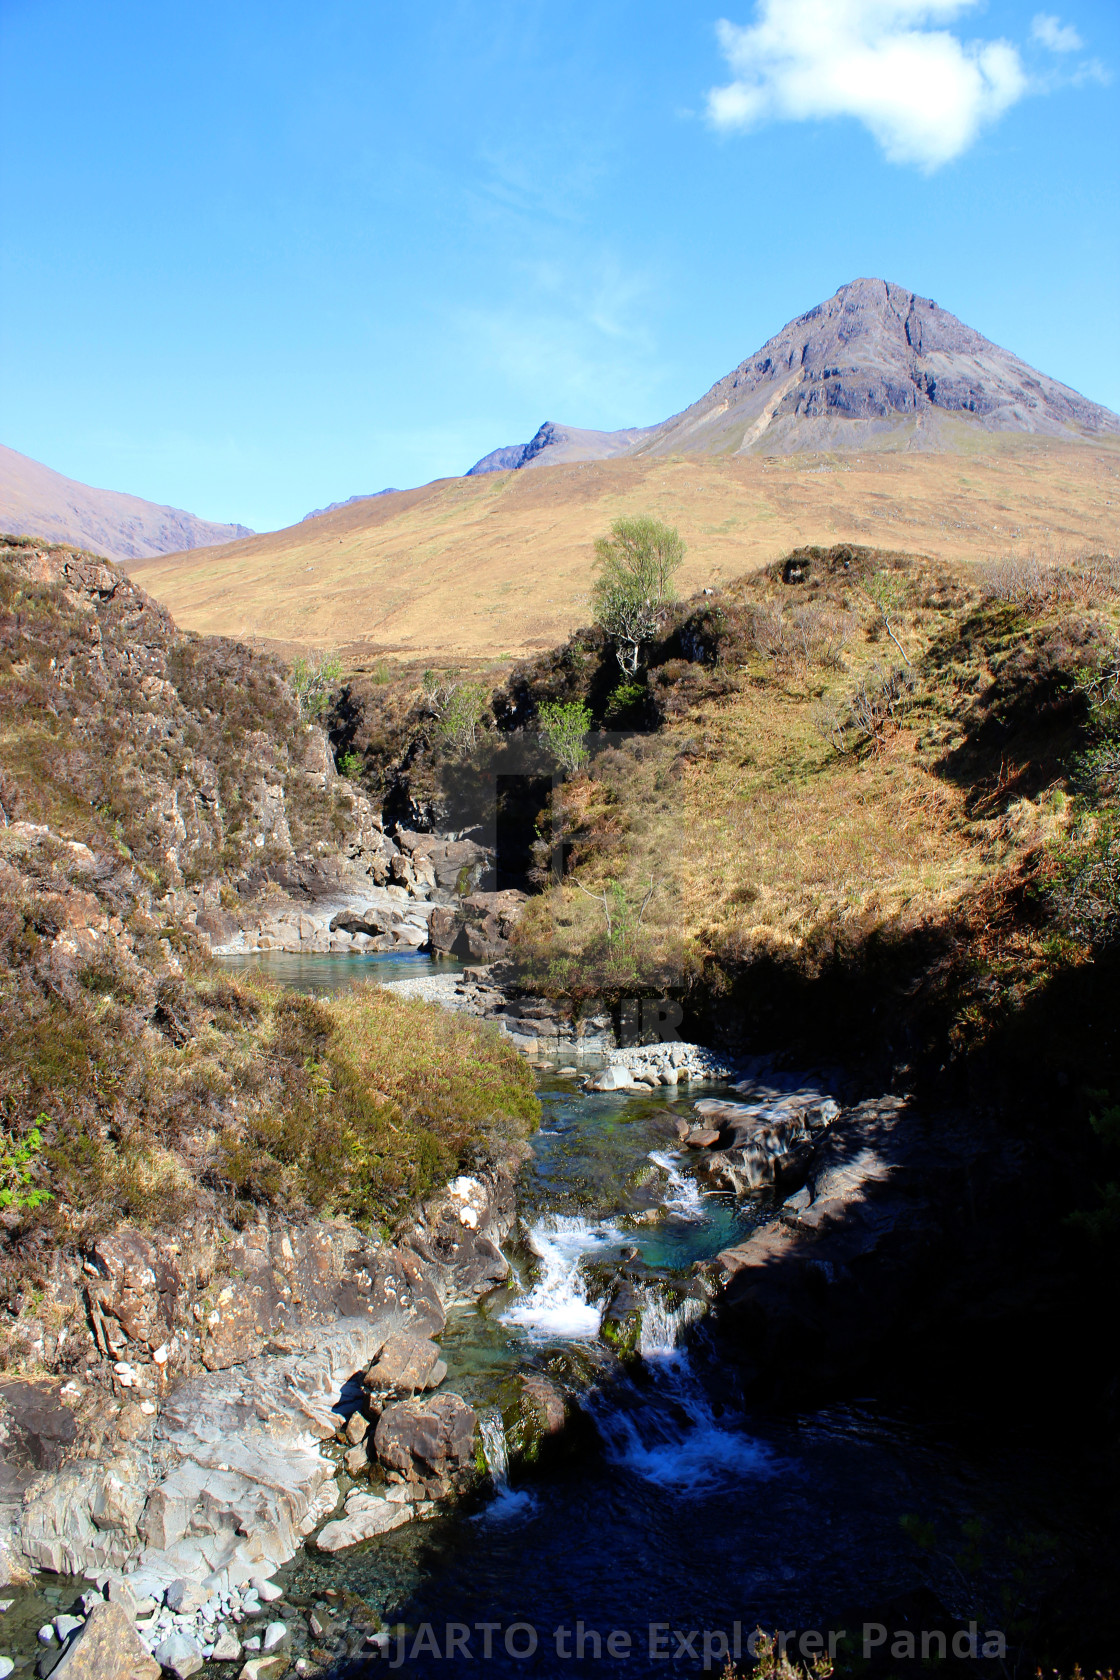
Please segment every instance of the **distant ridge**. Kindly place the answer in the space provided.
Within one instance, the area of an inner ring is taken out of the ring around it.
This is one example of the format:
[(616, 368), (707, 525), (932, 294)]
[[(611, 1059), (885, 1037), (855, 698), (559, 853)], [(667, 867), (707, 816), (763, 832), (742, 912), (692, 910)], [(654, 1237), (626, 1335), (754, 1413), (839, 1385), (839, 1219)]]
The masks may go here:
[(14, 534), (42, 537), (45, 541), (69, 543), (119, 561), (136, 560), (228, 542), (255, 534), (242, 524), (209, 522), (186, 511), (153, 503), (126, 493), (97, 489), (68, 478), (6, 446), (0, 445), (0, 529)]
[(313, 510), (302, 517), (301, 524), (361, 501), (398, 493), (394, 486), (379, 491), (352, 496), (340, 501), (333, 502), (324, 508)]
[(485, 456), (468, 470), (467, 476), (526, 467), (535, 464), (552, 465), (570, 461), (611, 458), (628, 452), (655, 431), (656, 427), (632, 428), (611, 432), (578, 429), (560, 426), (546, 421), (528, 443), (500, 448)]
[(787, 454), (859, 449), (955, 449), (976, 431), (1032, 433), (1069, 439), (1092, 439), (1120, 435), (1120, 417), (998, 347), (930, 300), (882, 279), (861, 278), (841, 287), (831, 298), (791, 322), (686, 410), (657, 426), (610, 433), (581, 431), (547, 422), (528, 444), (494, 451), (468, 471), (472, 474), (623, 456)]

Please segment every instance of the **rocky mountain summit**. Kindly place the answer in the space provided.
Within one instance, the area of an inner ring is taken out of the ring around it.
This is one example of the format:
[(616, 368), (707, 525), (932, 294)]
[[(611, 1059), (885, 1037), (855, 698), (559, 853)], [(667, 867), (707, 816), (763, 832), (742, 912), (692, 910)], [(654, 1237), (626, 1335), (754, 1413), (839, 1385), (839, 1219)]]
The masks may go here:
[(834, 296), (792, 321), (687, 409), (658, 426), (607, 433), (583, 432), (546, 423), (529, 444), (494, 451), (470, 468), (472, 474), (618, 456), (776, 454), (870, 448), (954, 449), (961, 446), (970, 430), (1091, 439), (1120, 436), (1120, 418), (1000, 348), (930, 300), (885, 280), (863, 277), (841, 287)]
[(607, 459), (632, 452), (656, 431), (656, 427), (629, 428), (611, 432), (572, 428), (545, 421), (528, 443), (503, 447), (489, 453), (468, 470), (467, 476), (539, 465), (554, 465), (572, 461)]

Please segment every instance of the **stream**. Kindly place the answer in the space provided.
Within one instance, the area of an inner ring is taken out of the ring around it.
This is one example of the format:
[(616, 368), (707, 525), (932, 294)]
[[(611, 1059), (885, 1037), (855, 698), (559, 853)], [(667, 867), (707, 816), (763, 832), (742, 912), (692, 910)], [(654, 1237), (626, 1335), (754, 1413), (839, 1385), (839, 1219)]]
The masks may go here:
[[(672, 1121), (716, 1086), (590, 1094), (556, 1061), (536, 1064), (543, 1119), (518, 1180), (518, 1220), (506, 1246), (514, 1277), (479, 1303), (451, 1310), (441, 1341), (447, 1384), (478, 1411), (487, 1474), (462, 1502), (335, 1555), (305, 1549), (276, 1575), (302, 1652), (293, 1671), (343, 1680), (364, 1675), (639, 1675), (751, 1672), (752, 1630), (783, 1631), (801, 1661), (844, 1630), (843, 1674), (862, 1653), (865, 1628), (925, 1632), (951, 1639), (970, 1623), (1007, 1636), (1008, 1660), (944, 1665), (940, 1672), (1031, 1675), (1050, 1648), (1066, 1673), (1089, 1627), (1115, 1624), (1107, 1502), (1066, 1439), (1026, 1447), (988, 1407), (946, 1418), (914, 1398), (909, 1411), (873, 1395), (809, 1411), (765, 1410), (744, 1403), (732, 1355), (694, 1270), (774, 1213), (768, 1192), (740, 1198), (700, 1190)], [(268, 955), (226, 960), (229, 967), (255, 966), (303, 992), (334, 993), (361, 979), (408, 979), (448, 970), (417, 954), (346, 957)], [(41, 1575), (0, 1602), (1, 1635), (19, 1673), (51, 1671), (58, 1647), (40, 1654), (35, 1631), (81, 1596), (82, 1580)], [(505, 1436), (524, 1378), (537, 1375), (574, 1400), (567, 1426), (532, 1465)], [(919, 1659), (873, 1669), (883, 1677), (929, 1672)], [(624, 1357), (604, 1340), (604, 1316), (619, 1329)], [(239, 1662), (205, 1669), (226, 1676), (242, 1672)], [(889, 1352), (883, 1352), (882, 1390), (890, 1390)]]
[[(911, 1615), (924, 1627), (1002, 1628), (1024, 1590), (1022, 1560), (1031, 1547), (1067, 1549), (1073, 1520), (1060, 1518), (1057, 1472), (989, 1439), (973, 1456), (949, 1427), (866, 1400), (800, 1414), (751, 1412), (744, 1406), (691, 1271), (773, 1213), (769, 1198), (702, 1193), (676, 1146), (671, 1115), (703, 1092), (587, 1094), (556, 1066), (538, 1069), (543, 1118), (519, 1183), (519, 1224), (507, 1246), (517, 1279), (476, 1305), (451, 1311), (442, 1342), (448, 1386), (479, 1410), (490, 1479), (481, 1499), (332, 1557), (305, 1551), (282, 1574), (291, 1600), (307, 1605), (362, 1604), (390, 1630), (379, 1661), (366, 1652), (331, 1673), (367, 1673), (389, 1666), (421, 1676), (463, 1671), (534, 1675), (721, 1671), (726, 1652), (749, 1662), (746, 1640), (755, 1627), (859, 1633), (863, 1620)], [(528, 1469), (510, 1455), (500, 1419), (516, 1372), (535, 1371), (582, 1397), (571, 1449)], [(601, 1313), (624, 1252), (644, 1305), (637, 1358), (621, 1361), (600, 1340)]]

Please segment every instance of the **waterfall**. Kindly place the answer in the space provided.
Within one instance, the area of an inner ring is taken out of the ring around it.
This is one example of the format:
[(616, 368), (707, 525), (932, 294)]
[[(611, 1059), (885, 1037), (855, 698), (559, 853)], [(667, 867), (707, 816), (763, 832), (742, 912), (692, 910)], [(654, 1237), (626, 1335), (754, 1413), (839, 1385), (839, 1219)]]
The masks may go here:
[(480, 1414), (480, 1430), (483, 1451), (488, 1470), (498, 1492), (508, 1489), (508, 1449), (502, 1417), (497, 1409), (488, 1408)]
[(703, 1313), (704, 1307), (700, 1300), (687, 1297), (670, 1306), (658, 1290), (649, 1293), (643, 1306), (639, 1350), (644, 1359), (676, 1355), (681, 1337), (686, 1327)]
[(668, 1151), (657, 1150), (649, 1152), (649, 1158), (668, 1176), (671, 1194), (667, 1196), (663, 1204), (667, 1212), (671, 1213), (682, 1219), (697, 1220), (703, 1218), (703, 1206), (701, 1194), (694, 1180), (684, 1175), (676, 1164), (678, 1157)]
[(608, 1221), (592, 1222), (578, 1216), (549, 1215), (537, 1222), (529, 1231), (528, 1242), (540, 1261), (538, 1278), (531, 1290), (500, 1315), (504, 1323), (519, 1326), (536, 1340), (586, 1340), (598, 1336), (601, 1310), (588, 1300), (581, 1264), (583, 1256), (621, 1244), (626, 1240), (620, 1229)]
[(480, 1413), (480, 1430), (483, 1452), (494, 1489), (494, 1498), (485, 1510), (474, 1520), (502, 1523), (531, 1514), (536, 1509), (536, 1496), (528, 1490), (514, 1490), (509, 1483), (508, 1447), (501, 1413), (495, 1408), (487, 1408)]

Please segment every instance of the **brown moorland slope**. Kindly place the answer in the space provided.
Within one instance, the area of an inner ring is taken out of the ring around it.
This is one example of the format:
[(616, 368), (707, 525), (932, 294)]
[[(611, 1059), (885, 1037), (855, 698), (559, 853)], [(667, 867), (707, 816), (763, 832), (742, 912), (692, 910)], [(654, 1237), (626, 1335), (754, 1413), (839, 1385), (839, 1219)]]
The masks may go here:
[(1115, 548), (1120, 540), (1120, 440), (1085, 443), (976, 433), (962, 424), (958, 453), (879, 452), (772, 457), (617, 459), (451, 479), (355, 504), (285, 530), (207, 549), (128, 563), (130, 574), (193, 631), (266, 639), (285, 647), (336, 647), (356, 665), (381, 654), (459, 661), (513, 657), (553, 645), (586, 620), (594, 541), (620, 515), (648, 512), (678, 526), (690, 549), (678, 582), (683, 593), (728, 581), (800, 545), (852, 541), (928, 554), (942, 560), (974, 560), (1031, 549), (1075, 553), (1087, 547)]

